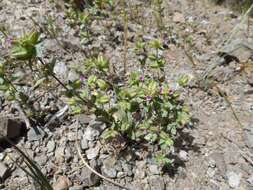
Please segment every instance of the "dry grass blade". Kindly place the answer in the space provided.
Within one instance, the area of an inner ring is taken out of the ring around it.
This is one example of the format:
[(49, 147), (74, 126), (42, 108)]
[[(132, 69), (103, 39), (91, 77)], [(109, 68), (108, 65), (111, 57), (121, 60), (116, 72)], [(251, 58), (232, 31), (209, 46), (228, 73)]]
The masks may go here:
[[(120, 184), (106, 177), (99, 173), (90, 166), (86, 161), (82, 155), (81, 150), (79, 147), (78, 142), (77, 140), (76, 142), (76, 146), (78, 154), (84, 165), (86, 167), (92, 172), (98, 176), (106, 181), (111, 183), (123, 189), (130, 190), (131, 190), (131, 189)], [(79, 123), (77, 119), (77, 125), (76, 125), (78, 129), (78, 127)]]
[(49, 182), (46, 177), (41, 171), (40, 169), (32, 159), (28, 156), (18, 147), (9, 139), (7, 138), (5, 138), (6, 141), (14, 147), (14, 148), (20, 155), (24, 160), (25, 165), (29, 168), (27, 169), (20, 164), (20, 163), (9, 156), (12, 161), (20, 168), (29, 176), (39, 185), (42, 190), (53, 190), (53, 188)]

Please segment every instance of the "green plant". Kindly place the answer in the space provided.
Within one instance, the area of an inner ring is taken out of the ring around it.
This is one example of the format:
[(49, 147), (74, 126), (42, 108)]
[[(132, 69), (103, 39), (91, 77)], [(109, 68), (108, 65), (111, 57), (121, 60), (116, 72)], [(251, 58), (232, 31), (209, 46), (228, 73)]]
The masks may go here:
[[(82, 71), (82, 75), (89, 76), (83, 84), (80, 80), (76, 81), (78, 85), (74, 85), (84, 98), (89, 100), (97, 107), (93, 107), (93, 111), (97, 116), (101, 120), (107, 124), (107, 128), (102, 135), (103, 138), (109, 141), (116, 137), (121, 137), (127, 141), (138, 142), (144, 142), (152, 144), (159, 147), (157, 154), (161, 155), (159, 161), (163, 160), (164, 164), (169, 163), (166, 156), (170, 148), (173, 144), (176, 133), (178, 127), (183, 126), (190, 122), (189, 110), (180, 99), (180, 94), (178, 90), (173, 90), (171, 86), (166, 82), (148, 72), (151, 68), (159, 71), (164, 69), (165, 61), (160, 56), (156, 51), (163, 49), (161, 42), (159, 40), (155, 40), (150, 43), (150, 47), (155, 50), (156, 53), (149, 55), (150, 64), (145, 64), (145, 69), (141, 62), (141, 67), (146, 71), (142, 72), (133, 72), (123, 81), (113, 81), (109, 72), (109, 61), (102, 57), (94, 59), (90, 59), (85, 62), (85, 71)], [(83, 111), (82, 106), (75, 98), (71, 98), (70, 104), (76, 114)], [(178, 85), (185, 86), (188, 81), (186, 77), (181, 77)], [(145, 45), (141, 44), (137, 44), (140, 51), (142, 51)]]

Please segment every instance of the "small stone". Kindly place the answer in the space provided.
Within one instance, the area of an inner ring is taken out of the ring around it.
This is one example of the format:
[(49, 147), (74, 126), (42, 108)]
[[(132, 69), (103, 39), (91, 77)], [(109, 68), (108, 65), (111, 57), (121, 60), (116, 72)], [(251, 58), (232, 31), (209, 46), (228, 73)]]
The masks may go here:
[(240, 184), (241, 176), (241, 174), (236, 174), (235, 172), (231, 171), (229, 173), (228, 171), (226, 175), (227, 177), (228, 183), (231, 188), (238, 188)]
[(179, 154), (179, 158), (183, 161), (188, 161), (189, 157), (188, 159), (188, 153), (186, 151), (182, 150), (180, 150)]
[(100, 134), (100, 132), (99, 131), (94, 129), (90, 127), (87, 127), (84, 133), (84, 138), (89, 141), (94, 141), (96, 138), (97, 140), (97, 138)]
[(53, 187), (54, 189), (55, 190), (68, 190), (70, 185), (71, 185), (71, 183), (69, 179), (65, 176), (60, 176), (57, 180)]
[[(83, 186), (85, 187), (89, 187), (97, 185), (99, 183), (100, 179), (97, 175), (90, 171), (88, 168), (84, 167), (81, 172), (80, 178), (81, 179), (79, 180), (83, 182)], [(93, 168), (96, 169), (98, 168)]]
[(215, 168), (216, 167), (216, 163), (214, 159), (211, 158), (209, 161), (208, 166), (212, 168)]
[(75, 132), (69, 132), (68, 135), (68, 140), (72, 142), (77, 140), (77, 137)]
[(8, 178), (9, 170), (8, 168), (4, 163), (0, 162), (0, 179), (2, 180), (6, 179), (7, 176)]
[(122, 163), (122, 167), (125, 174), (126, 173), (127, 176), (131, 177), (133, 174), (131, 165), (130, 165), (126, 163)]
[(89, 160), (91, 160), (97, 157), (99, 153), (100, 149), (100, 147), (98, 146), (94, 147), (96, 148), (91, 148), (86, 151), (86, 155)]
[(253, 126), (248, 126), (250, 127), (245, 127), (244, 132), (244, 137), (246, 145), (250, 148), (253, 148)]
[(39, 127), (33, 127), (31, 128), (30, 128), (27, 134), (28, 141), (37, 141), (41, 139), (45, 136), (45, 132)]
[(0, 140), (4, 137), (11, 138), (15, 138), (20, 136), (22, 127), (22, 123), (12, 119), (4, 117), (0, 117)]
[(86, 139), (82, 139), (81, 142), (81, 146), (82, 150), (87, 150), (89, 148), (88, 143)]
[(56, 147), (55, 142), (53, 141), (49, 141), (47, 144), (47, 152), (49, 153), (54, 151)]
[(90, 115), (82, 114), (80, 114), (75, 117), (77, 117), (79, 122), (82, 124), (88, 124), (92, 121), (94, 116)]
[(165, 184), (163, 178), (159, 176), (151, 176), (149, 179), (149, 184), (152, 190), (165, 190)]
[(253, 175), (251, 176), (247, 179), (247, 181), (252, 188), (253, 186)]
[(84, 186), (80, 185), (77, 185), (70, 187), (69, 190), (85, 190)]
[(2, 161), (5, 157), (5, 153), (1, 152), (3, 153), (0, 153), (0, 161)]
[(160, 173), (160, 171), (158, 165), (152, 164), (154, 165), (149, 165), (149, 170), (151, 174), (155, 175), (159, 175)]
[(173, 22), (178, 23), (184, 23), (185, 21), (184, 15), (178, 12), (175, 12), (173, 16)]
[(104, 166), (102, 166), (101, 171), (102, 169), (102, 174), (110, 178), (115, 178), (117, 175), (117, 171), (113, 168), (108, 168)]
[(207, 174), (210, 178), (214, 177), (214, 176), (216, 172), (217, 171), (213, 168), (209, 167), (207, 170)]
[(53, 69), (53, 70), (57, 77), (61, 78), (62, 79), (67, 79), (68, 71), (68, 69), (65, 63), (61, 62), (57, 62), (59, 63), (56, 63)]

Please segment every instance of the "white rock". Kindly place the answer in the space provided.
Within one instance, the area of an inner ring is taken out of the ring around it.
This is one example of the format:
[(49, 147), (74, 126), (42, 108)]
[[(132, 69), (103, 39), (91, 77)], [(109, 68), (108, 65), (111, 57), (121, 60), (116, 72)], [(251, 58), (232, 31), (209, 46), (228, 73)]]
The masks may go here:
[(68, 69), (65, 63), (61, 62), (59, 62), (55, 64), (53, 71), (57, 76), (63, 79), (66, 79), (68, 75)]
[(230, 187), (233, 188), (238, 188), (240, 184), (241, 176), (241, 174), (236, 174), (235, 172), (231, 171), (229, 172), (227, 172), (226, 177), (227, 175), (228, 182)]

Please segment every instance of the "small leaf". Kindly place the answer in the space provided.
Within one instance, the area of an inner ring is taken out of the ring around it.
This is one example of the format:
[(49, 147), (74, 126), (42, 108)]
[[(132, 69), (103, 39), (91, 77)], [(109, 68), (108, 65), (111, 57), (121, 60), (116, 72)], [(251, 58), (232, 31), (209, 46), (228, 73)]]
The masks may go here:
[(105, 90), (109, 88), (109, 86), (104, 80), (100, 79), (99, 79), (96, 81), (98, 86), (101, 90)]
[(109, 102), (110, 98), (108, 96), (104, 95), (105, 96), (100, 96), (97, 101), (98, 101), (99, 104), (105, 104)]

